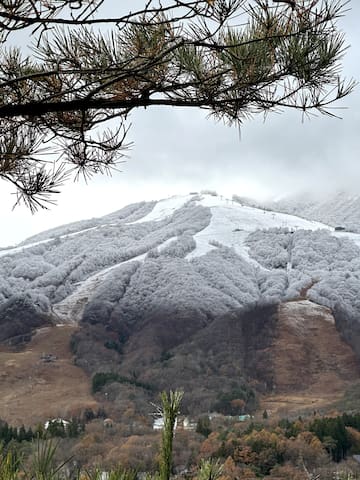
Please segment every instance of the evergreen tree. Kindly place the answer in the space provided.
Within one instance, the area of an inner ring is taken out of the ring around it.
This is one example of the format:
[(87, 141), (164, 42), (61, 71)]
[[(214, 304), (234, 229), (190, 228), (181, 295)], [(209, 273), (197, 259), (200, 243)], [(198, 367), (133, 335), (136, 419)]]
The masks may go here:
[(206, 438), (211, 432), (211, 425), (210, 420), (208, 416), (202, 416), (204, 417), (200, 417), (197, 423), (196, 432), (201, 434), (205, 436)]
[[(345, 84), (339, 73), (339, 62), (344, 52), (344, 39), (336, 27), (336, 21), (342, 14), (347, 1), (343, 0), (290, 1), (286, 0), (175, 0), (164, 4), (159, 0), (144, 1), (138, 9), (130, 2), (116, 2), (118, 15), (101, 16), (104, 9), (113, 7), (111, 0), (86, 0), (77, 2), (64, 0), (13, 0), (0, 3), (0, 177), (16, 186), (19, 201), (24, 201), (33, 209), (46, 205), (49, 195), (57, 192), (59, 187), (74, 170), (88, 178), (95, 173), (106, 173), (122, 159), (127, 150), (128, 117), (134, 109), (156, 106), (169, 106), (207, 109), (211, 115), (228, 123), (238, 125), (253, 114), (288, 108), (329, 114), (327, 107), (351, 91), (354, 83)], [(48, 145), (48, 153), (54, 154), (54, 146), (50, 139), (55, 141), (61, 152), (60, 160), (50, 168), (47, 156), (39, 156)], [(33, 46), (31, 53), (13, 46), (20, 30)], [(114, 117), (119, 128), (113, 133), (106, 128)]]
[(160, 459), (159, 470), (160, 480), (169, 480), (171, 474), (172, 466), (173, 439), (176, 420), (179, 413), (180, 404), (183, 396), (183, 391), (170, 391), (168, 395), (167, 391), (161, 393), (161, 401), (162, 405), (161, 412), (164, 423), (162, 434), (162, 441), (160, 453)]

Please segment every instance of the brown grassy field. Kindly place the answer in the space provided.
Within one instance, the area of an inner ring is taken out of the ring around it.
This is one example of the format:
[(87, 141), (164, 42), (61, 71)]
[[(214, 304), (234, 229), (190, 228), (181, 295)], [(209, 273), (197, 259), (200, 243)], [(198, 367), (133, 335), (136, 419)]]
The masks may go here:
[[(69, 346), (70, 338), (76, 327), (66, 325), (40, 328), (30, 342), (23, 348), (16, 350), (12, 347), (0, 346), (0, 363), (2, 367), (0, 373), (0, 418), (12, 425), (34, 425), (47, 419), (60, 416), (66, 418), (78, 414), (85, 408), (97, 408), (97, 403), (91, 395), (91, 390), (90, 380), (82, 370), (73, 364), (72, 357)], [(50, 354), (57, 357), (53, 362), (44, 362), (41, 358), (43, 354)]]

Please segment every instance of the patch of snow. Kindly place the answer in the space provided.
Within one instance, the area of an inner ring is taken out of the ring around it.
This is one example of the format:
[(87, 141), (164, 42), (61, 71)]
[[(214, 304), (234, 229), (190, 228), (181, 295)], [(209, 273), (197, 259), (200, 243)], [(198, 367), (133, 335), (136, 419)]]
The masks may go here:
[(24, 251), (31, 248), (35, 247), (39, 245), (48, 243), (57, 239), (64, 239), (76, 236), (87, 232), (93, 230), (104, 227), (108, 225), (97, 226), (88, 228), (75, 232), (58, 236), (59, 237), (53, 237), (35, 242), (3, 250), (0, 250), (0, 257), (7, 255), (13, 255)]
[(360, 247), (360, 234), (343, 231), (341, 232), (337, 231), (333, 231), (335, 232), (332, 232), (332, 235), (340, 239), (342, 239), (347, 238), (351, 240), (359, 247)]
[(222, 197), (216, 197), (208, 195), (204, 195), (198, 203), (203, 206), (209, 207), (211, 211), (212, 217), (209, 225), (203, 230), (194, 236), (197, 246), (186, 258), (190, 259), (205, 254), (216, 247), (210, 243), (214, 241), (233, 248), (238, 255), (243, 256), (247, 261), (258, 264), (249, 255), (249, 248), (245, 242), (248, 235), (252, 232), (259, 229), (282, 228), (288, 228), (295, 231), (299, 229), (312, 230), (323, 229), (332, 230), (332, 228), (322, 223), (307, 220), (294, 216), (241, 205), (237, 203)]
[(76, 236), (83, 233), (99, 228), (99, 226), (95, 226), (93, 227), (88, 228), (78, 231), (67, 234), (61, 235), (58, 237), (61, 239), (63, 239)]
[(15, 247), (3, 250), (0, 251), (0, 257), (8, 255), (13, 255), (19, 253), (20, 253), (25, 250), (42, 244), (48, 243), (54, 240), (55, 239), (51, 238), (49, 239), (43, 240), (29, 244), (17, 247)]
[(144, 217), (134, 222), (129, 223), (132, 224), (141, 223), (153, 221), (160, 221), (166, 218), (171, 216), (175, 211), (181, 208), (189, 201), (195, 197), (192, 195), (185, 196), (174, 196), (167, 199), (162, 200), (158, 201), (151, 212)]

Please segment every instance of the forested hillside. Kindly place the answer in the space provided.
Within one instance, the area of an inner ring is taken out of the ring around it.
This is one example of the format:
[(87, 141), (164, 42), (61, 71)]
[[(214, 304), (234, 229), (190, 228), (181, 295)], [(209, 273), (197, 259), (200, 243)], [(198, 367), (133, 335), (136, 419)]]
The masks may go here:
[[(305, 298), (332, 309), (335, 314), (338, 329), (360, 354), (360, 302), (357, 295), (360, 290), (360, 235), (336, 231), (327, 225), (287, 214), (246, 206), (237, 198), (233, 201), (210, 193), (171, 198), (158, 202), (134, 204), (107, 216), (60, 227), (27, 240), (17, 247), (0, 251), (0, 322), (3, 327), (1, 340), (6, 341), (22, 334), (31, 336), (31, 331), (44, 323), (76, 323), (82, 328), (73, 336), (72, 347), (76, 363), (91, 375), (113, 373), (123, 380), (106, 392), (115, 400), (136, 387), (146, 397), (167, 386), (186, 386), (193, 391), (188, 408), (213, 408), (219, 400), (218, 393), (220, 388), (232, 395), (241, 394), (248, 408), (254, 408), (253, 388), (248, 389), (250, 377), (255, 381), (255, 389), (261, 391), (271, 388), (273, 373), (266, 352), (274, 336), (277, 305), (281, 302)], [(206, 377), (206, 394), (203, 389)]]

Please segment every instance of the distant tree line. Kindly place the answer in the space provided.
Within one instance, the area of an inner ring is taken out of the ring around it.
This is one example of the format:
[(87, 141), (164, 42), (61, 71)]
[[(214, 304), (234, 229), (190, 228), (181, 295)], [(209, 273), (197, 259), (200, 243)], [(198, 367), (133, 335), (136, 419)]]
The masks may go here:
[(30, 441), (39, 436), (40, 431), (38, 430), (33, 431), (31, 427), (26, 429), (23, 424), (20, 428), (11, 426), (6, 422), (0, 421), (0, 443), (6, 445), (12, 441), (20, 442), (25, 441)]
[(27, 428), (23, 425), (20, 427), (12, 426), (4, 421), (0, 421), (0, 444), (5, 446), (12, 442), (16, 442), (31, 441), (35, 439), (44, 439), (53, 437), (70, 438), (77, 437), (84, 431), (85, 427), (84, 422), (75, 417), (70, 420), (71, 421), (63, 422), (55, 420), (49, 422), (49, 423), (46, 429), (41, 423), (33, 430), (31, 427)]

